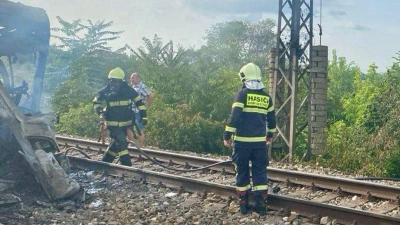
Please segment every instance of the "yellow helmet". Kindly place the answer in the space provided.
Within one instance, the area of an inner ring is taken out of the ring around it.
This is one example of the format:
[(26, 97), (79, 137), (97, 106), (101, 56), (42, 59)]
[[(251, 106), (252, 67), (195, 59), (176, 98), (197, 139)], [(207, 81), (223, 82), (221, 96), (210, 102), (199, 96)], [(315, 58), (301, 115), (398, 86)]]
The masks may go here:
[(261, 71), (259, 67), (253, 63), (249, 63), (245, 65), (240, 69), (239, 74), (238, 74), (242, 82), (250, 80), (261, 80)]
[(124, 80), (125, 78), (125, 74), (123, 70), (121, 68), (117, 67), (118, 68), (115, 68), (110, 71), (108, 75), (108, 79), (117, 79)]

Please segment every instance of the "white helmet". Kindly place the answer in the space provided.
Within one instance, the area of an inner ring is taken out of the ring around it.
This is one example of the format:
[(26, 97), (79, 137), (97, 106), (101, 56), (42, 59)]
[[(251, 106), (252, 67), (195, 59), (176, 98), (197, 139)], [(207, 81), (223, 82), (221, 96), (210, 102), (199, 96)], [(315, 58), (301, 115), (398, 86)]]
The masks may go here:
[(242, 82), (248, 81), (251, 80), (261, 80), (261, 71), (259, 67), (253, 63), (249, 63), (245, 65), (240, 69), (239, 74), (238, 74)]

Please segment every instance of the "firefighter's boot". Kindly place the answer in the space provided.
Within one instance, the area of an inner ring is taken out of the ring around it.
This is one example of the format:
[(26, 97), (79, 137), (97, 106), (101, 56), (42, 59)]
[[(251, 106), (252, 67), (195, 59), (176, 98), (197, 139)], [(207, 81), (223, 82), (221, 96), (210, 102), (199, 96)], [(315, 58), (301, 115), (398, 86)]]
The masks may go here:
[(247, 214), (248, 213), (250, 209), (249, 202), (249, 195), (248, 191), (237, 191), (237, 193), (239, 197), (240, 202), (239, 203), (240, 212), (243, 214)]
[(114, 161), (115, 157), (110, 154), (107, 152), (103, 155), (103, 156), (101, 160), (101, 161), (111, 163)]
[(261, 216), (262, 216), (266, 215), (267, 207), (266, 208), (267, 202), (267, 192), (266, 192), (259, 195), (255, 196), (256, 204), (255, 209), (257, 213)]
[(119, 157), (119, 159), (121, 164), (127, 166), (132, 166), (131, 160), (129, 154), (126, 154)]

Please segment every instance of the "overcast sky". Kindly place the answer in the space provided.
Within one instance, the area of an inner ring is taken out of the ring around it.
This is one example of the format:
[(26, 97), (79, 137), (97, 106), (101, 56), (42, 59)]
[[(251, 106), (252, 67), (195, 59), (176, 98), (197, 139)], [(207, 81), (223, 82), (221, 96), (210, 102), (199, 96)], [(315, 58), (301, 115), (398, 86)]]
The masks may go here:
[[(98, 21), (115, 22), (111, 28), (116, 31), (124, 30), (121, 38), (114, 42), (113, 47), (121, 47), (126, 44), (136, 49), (143, 44), (142, 37), (152, 38), (156, 33), (165, 43), (170, 40), (187, 47), (192, 46), (199, 47), (203, 42), (205, 31), (218, 22), (237, 20), (245, 20), (256, 21), (261, 19), (270, 18), (276, 21), (278, 17), (278, 0), (19, 0), (20, 3), (45, 9), (49, 15), (51, 27), (59, 26), (55, 16), (59, 16), (70, 22), (76, 19)], [(327, 45), (331, 51), (335, 49), (338, 55), (346, 57), (348, 62), (354, 61), (365, 73), (371, 63), (376, 63), (380, 71), (384, 71), (392, 65), (393, 58), (400, 49), (400, 30), (398, 24), (400, 20), (400, 14), (396, 11), (400, 10), (400, 0), (322, 0), (322, 23), (323, 30), (322, 45)], [(320, 21), (320, 0), (314, 0), (314, 45), (319, 44), (318, 25)]]

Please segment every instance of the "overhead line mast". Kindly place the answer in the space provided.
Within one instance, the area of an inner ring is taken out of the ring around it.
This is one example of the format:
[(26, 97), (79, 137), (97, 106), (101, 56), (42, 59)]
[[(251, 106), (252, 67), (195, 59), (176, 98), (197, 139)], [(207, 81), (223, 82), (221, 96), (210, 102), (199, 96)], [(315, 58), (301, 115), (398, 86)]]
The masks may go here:
[[(303, 155), (309, 157), (313, 149), (312, 141), (317, 142), (313, 133), (317, 132), (322, 133), (321, 129), (326, 127), (326, 92), (327, 46), (322, 46), (315, 49), (324, 51), (321, 53), (315, 52), (313, 44), (313, 0), (279, 0), (279, 10), (277, 40), (276, 48), (271, 51), (270, 65), (272, 70), (270, 77), (270, 93), (273, 99), (275, 106), (277, 121), (277, 128), (278, 134), (274, 141), (274, 148), (281, 148), (287, 150), (287, 159), (292, 162), (293, 153), (297, 145), (305, 143), (307, 146), (307, 152)], [(315, 104), (316, 101), (312, 99), (312, 96), (319, 98), (325, 99), (325, 103), (321, 105)], [(312, 63), (313, 57), (320, 55), (324, 57), (315, 57), (322, 62), (319, 63)], [(320, 109), (321, 107), (325, 109), (316, 117), (313, 111)], [(314, 129), (311, 125), (318, 121), (318, 129)], [(315, 77), (321, 77), (321, 73), (323, 78), (316, 81)], [(321, 89), (317, 89), (318, 95), (314, 93), (316, 87)], [(321, 144), (316, 147), (320, 148)], [(321, 124), (319, 120), (323, 120)]]

